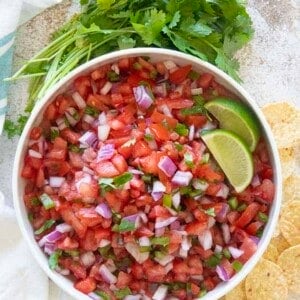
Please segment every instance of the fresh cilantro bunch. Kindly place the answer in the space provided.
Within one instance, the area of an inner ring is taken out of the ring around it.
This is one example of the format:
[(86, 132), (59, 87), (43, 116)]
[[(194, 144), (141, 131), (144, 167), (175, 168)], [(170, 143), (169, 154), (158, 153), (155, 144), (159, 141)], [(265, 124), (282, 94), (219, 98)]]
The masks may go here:
[[(244, 2), (240, 0), (93, 0), (81, 0), (82, 12), (76, 15), (55, 33), (51, 42), (12, 76), (13, 80), (25, 77), (31, 77), (31, 81), (26, 112), (30, 113), (34, 106), (35, 102), (43, 96), (47, 90), (73, 69), (79, 65), (93, 58), (108, 52), (120, 49), (150, 46), (174, 49), (194, 55), (217, 66), (238, 81), (240, 81), (237, 71), (239, 67), (238, 61), (234, 58), (234, 54), (250, 40), (253, 34), (252, 23), (250, 18), (246, 11)], [(20, 132), (17, 127), (11, 134)], [(12, 128), (11, 124), (5, 128)]]

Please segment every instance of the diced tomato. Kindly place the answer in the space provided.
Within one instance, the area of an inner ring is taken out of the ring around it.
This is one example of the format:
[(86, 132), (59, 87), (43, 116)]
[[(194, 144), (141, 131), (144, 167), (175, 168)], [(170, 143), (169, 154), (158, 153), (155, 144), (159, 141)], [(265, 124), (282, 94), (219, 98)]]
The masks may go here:
[(174, 71), (175, 72), (170, 73), (169, 78), (170, 81), (175, 84), (179, 84), (183, 82), (187, 77), (192, 68), (192, 66), (190, 65), (185, 65), (187, 66), (180, 67)]
[(143, 141), (138, 141), (138, 143), (137, 141), (133, 147), (132, 154), (132, 155), (134, 158), (147, 156), (151, 154), (152, 152), (151, 148), (149, 147), (147, 142)]
[(132, 280), (132, 276), (131, 275), (126, 273), (122, 271), (120, 272), (119, 272), (117, 280), (116, 286), (121, 289), (124, 288), (125, 288), (129, 285)]
[(97, 285), (95, 279), (91, 277), (87, 277), (86, 279), (78, 281), (74, 285), (75, 288), (83, 293), (88, 294), (95, 290)]
[(123, 70), (125, 70), (129, 69), (130, 63), (130, 62), (129, 58), (123, 58), (119, 60), (118, 63), (118, 67)]
[(156, 103), (158, 107), (161, 107), (163, 105), (167, 105), (171, 110), (176, 109), (182, 109), (191, 107), (194, 105), (194, 101), (187, 99), (165, 99), (161, 100), (157, 99)]
[(112, 158), (112, 162), (118, 171), (119, 173), (123, 173), (127, 170), (128, 166), (126, 161), (122, 155), (117, 154)]
[(168, 126), (169, 127), (173, 129), (174, 128), (175, 128), (178, 122), (175, 118), (170, 117), (160, 113), (156, 110), (154, 110), (151, 116), (151, 119), (153, 123), (163, 124), (165, 121)]
[(187, 224), (185, 230), (189, 235), (201, 235), (207, 228), (207, 223), (205, 222), (193, 221), (195, 222), (189, 223)]
[(47, 120), (52, 121), (56, 119), (58, 112), (57, 108), (56, 108), (54, 103), (50, 103), (52, 104), (49, 104), (44, 113), (44, 116)]
[(79, 244), (77, 241), (67, 236), (67, 237), (63, 239), (64, 240), (58, 242), (57, 246), (59, 249), (66, 250), (70, 250), (78, 248)]
[(244, 252), (242, 256), (240, 256), (238, 260), (244, 263), (256, 252), (257, 248), (257, 246), (255, 242), (250, 238), (245, 238), (241, 246), (240, 245), (240, 250), (244, 251)]
[(205, 89), (209, 88), (209, 87), (211, 84), (214, 78), (212, 74), (207, 73), (203, 73), (198, 80), (198, 83), (201, 88)]
[(239, 218), (236, 222), (235, 225), (241, 228), (245, 227), (246, 225), (250, 223), (253, 218), (255, 217), (259, 210), (260, 206), (258, 203), (252, 202), (254, 203), (249, 204), (247, 208), (243, 212)]
[(77, 90), (82, 97), (86, 97), (88, 93), (91, 89), (91, 85), (90, 80), (88, 76), (81, 76), (77, 78), (76, 78), (74, 82), (75, 89)]
[(36, 186), (39, 188), (43, 187), (45, 184), (45, 177), (44, 170), (45, 169), (41, 168), (37, 170), (36, 182)]
[(142, 265), (135, 263), (133, 265), (132, 263), (131, 269), (132, 273), (135, 278), (139, 280), (139, 279), (143, 279), (144, 277), (144, 271)]
[(61, 131), (61, 136), (66, 140), (72, 144), (77, 144), (80, 137), (80, 134), (76, 133), (78, 132), (75, 132), (68, 128), (65, 129)]
[(260, 228), (262, 227), (264, 223), (260, 221), (257, 221), (253, 222), (246, 227), (246, 231), (251, 235), (255, 236)]
[(170, 212), (164, 207), (159, 205), (155, 205), (151, 210), (149, 214), (149, 218), (151, 219), (160, 217), (161, 218), (166, 218), (170, 217)]
[(273, 182), (269, 179), (264, 179), (261, 185), (255, 188), (254, 193), (256, 196), (260, 197), (267, 202), (270, 203), (273, 201), (275, 192), (275, 188)]
[(87, 101), (87, 105), (92, 107), (100, 111), (108, 111), (108, 108), (105, 103), (109, 101), (110, 101), (110, 96), (105, 95), (91, 94), (88, 97)]
[(25, 164), (22, 170), (21, 175), (24, 178), (28, 179), (32, 179), (34, 178), (36, 174), (35, 171), (30, 165), (26, 164)]
[(113, 163), (108, 161), (103, 161), (105, 162), (101, 162), (97, 164), (96, 163), (95, 170), (99, 177), (109, 178), (112, 177), (118, 176), (120, 173)]
[(128, 76), (127, 81), (132, 87), (137, 87), (140, 83), (140, 82), (144, 80), (137, 72), (136, 73), (132, 73)]
[(95, 70), (91, 73), (91, 77), (93, 80), (97, 80), (106, 78), (106, 76), (107, 72), (111, 70), (111, 66), (108, 64), (105, 65), (100, 67)]
[(202, 164), (195, 168), (195, 170), (193, 171), (198, 177), (212, 182), (217, 181), (223, 181), (224, 179), (224, 175), (221, 173), (213, 170), (211, 166), (208, 164)]
[(207, 117), (203, 115), (190, 115), (186, 117), (186, 123), (191, 126), (192, 125), (193, 125), (197, 128), (201, 128), (207, 121)]
[(39, 127), (35, 127), (31, 130), (30, 135), (30, 139), (37, 140), (41, 137), (42, 133), (42, 129)]
[(153, 134), (154, 134), (155, 138), (156, 139), (160, 141), (169, 141), (170, 139), (170, 132), (164, 125), (160, 124), (152, 124), (148, 126)]
[(59, 161), (51, 159), (46, 159), (44, 162), (44, 164), (50, 176), (63, 176), (67, 174), (70, 170), (71, 169), (69, 164), (65, 161)]

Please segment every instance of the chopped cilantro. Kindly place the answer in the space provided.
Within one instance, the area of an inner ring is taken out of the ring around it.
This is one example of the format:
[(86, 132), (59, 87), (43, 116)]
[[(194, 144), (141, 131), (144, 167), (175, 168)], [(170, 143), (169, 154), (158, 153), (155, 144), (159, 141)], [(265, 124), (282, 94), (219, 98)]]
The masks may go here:
[(80, 253), (79, 250), (66, 250), (65, 249), (64, 254), (66, 254), (73, 257), (78, 257)]
[(56, 269), (54, 268), (58, 267), (58, 261), (60, 257), (62, 254), (62, 250), (56, 250), (55, 252), (51, 254), (48, 260), (49, 267), (52, 269)]
[(238, 206), (238, 201), (236, 197), (230, 197), (230, 200), (229, 198), (228, 203), (230, 207), (232, 210), (236, 210)]
[(111, 82), (118, 82), (120, 79), (120, 75), (116, 73), (117, 72), (111, 70), (111, 72), (110, 70), (107, 74), (107, 79)]
[(225, 258), (230, 259), (231, 257), (230, 251), (226, 248), (223, 249), (223, 254)]
[(199, 73), (193, 70), (191, 70), (188, 75), (188, 78), (192, 79), (190, 80), (195, 80), (199, 79), (200, 75)]
[(135, 229), (135, 225), (134, 223), (129, 221), (126, 219), (122, 219), (120, 224), (115, 224), (113, 227), (113, 231), (118, 232), (122, 232), (133, 231)]
[(176, 149), (176, 150), (181, 151), (183, 150), (183, 145), (179, 144), (181, 143), (175, 142), (174, 145)]
[(154, 139), (152, 135), (150, 134), (145, 134), (144, 137), (145, 140), (148, 141), (152, 141)]
[(55, 224), (55, 220), (50, 219), (50, 220), (45, 221), (45, 222), (39, 229), (34, 232), (37, 236), (38, 235), (50, 228)]
[(129, 287), (125, 287), (127, 288), (120, 289), (114, 292), (115, 295), (117, 299), (123, 299), (127, 296), (132, 294), (132, 292)]
[(201, 164), (207, 164), (209, 160), (210, 156), (210, 154), (209, 153), (205, 153), (202, 157), (200, 163)]
[(142, 174), (142, 179), (145, 183), (149, 183), (148, 184), (152, 182), (152, 176), (148, 174), (144, 174), (143, 176)]
[(238, 272), (242, 269), (243, 265), (242, 263), (236, 260), (232, 263), (232, 265), (233, 269), (237, 272)]
[(214, 268), (215, 267), (220, 263), (222, 255), (217, 255), (219, 254), (215, 253), (206, 260), (206, 265), (211, 268)]
[(167, 247), (165, 246), (169, 245), (170, 241), (170, 239), (171, 238), (167, 237), (161, 236), (163, 237), (155, 237), (151, 238), (151, 244), (154, 245), (160, 245), (164, 247)]
[(85, 114), (91, 115), (91, 116), (95, 117), (99, 115), (99, 111), (95, 108), (90, 106), (86, 106), (85, 110)]
[(244, 211), (247, 207), (248, 206), (244, 203), (242, 204), (237, 207), (237, 211), (240, 212)]
[(32, 206), (37, 206), (41, 204), (41, 202), (38, 197), (33, 197), (33, 199), (32, 197), (30, 201)]
[(120, 187), (124, 185), (126, 183), (130, 181), (133, 177), (132, 173), (128, 172), (127, 172), (125, 173), (124, 173), (116, 177), (115, 177), (113, 181), (116, 187)]
[(192, 154), (188, 152), (187, 151), (184, 155), (184, 161), (186, 165), (190, 168), (193, 168), (194, 167), (193, 158)]
[(56, 140), (54, 139), (59, 136), (59, 132), (58, 128), (52, 127), (51, 126), (50, 133), (50, 140), (52, 141)]
[(13, 138), (15, 136), (21, 135), (22, 132), (24, 128), (29, 117), (29, 116), (24, 115), (20, 115), (17, 120), (18, 121), (14, 122), (8, 119), (5, 120), (4, 126), (4, 130), (9, 138)]
[(68, 148), (71, 152), (78, 153), (82, 153), (84, 149), (80, 148), (78, 145), (70, 144), (68, 147)]
[(197, 95), (193, 96), (193, 98), (195, 100), (195, 104), (192, 107), (183, 109), (182, 108), (181, 113), (184, 115), (188, 115), (203, 114), (207, 114), (207, 112), (204, 106), (205, 102), (205, 101), (200, 95)]
[(186, 125), (179, 123), (178, 122), (174, 130), (174, 131), (180, 135), (181, 136), (187, 136), (189, 132), (189, 131)]
[(106, 293), (105, 292), (96, 290), (96, 291), (93, 292), (102, 298), (102, 300), (110, 300), (110, 296)]
[(128, 172), (126, 172), (114, 178), (100, 178), (98, 182), (100, 186), (103, 191), (107, 191), (121, 187), (126, 183), (132, 179), (133, 177), (132, 173)]
[(164, 194), (163, 199), (163, 205), (166, 207), (171, 207), (172, 205), (172, 196), (169, 194)]
[(259, 212), (258, 213), (258, 219), (263, 222), (266, 223), (268, 222), (268, 217), (265, 213)]
[(204, 211), (207, 215), (214, 217), (216, 216), (214, 208), (210, 208)]

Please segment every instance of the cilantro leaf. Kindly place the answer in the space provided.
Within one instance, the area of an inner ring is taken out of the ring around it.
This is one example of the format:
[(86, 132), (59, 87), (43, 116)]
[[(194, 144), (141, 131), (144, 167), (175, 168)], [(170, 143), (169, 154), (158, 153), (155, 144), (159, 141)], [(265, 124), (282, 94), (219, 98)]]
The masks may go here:
[(154, 245), (160, 245), (164, 247), (167, 247), (165, 246), (169, 245), (170, 241), (170, 239), (171, 238), (167, 237), (161, 236), (163, 237), (155, 237), (151, 238), (151, 244)]
[(55, 252), (51, 254), (48, 260), (49, 267), (52, 269), (55, 269), (58, 265), (58, 261), (60, 257), (62, 254), (62, 250), (56, 250)]
[(114, 178), (100, 178), (98, 182), (102, 190), (107, 191), (111, 190), (112, 189), (116, 189), (122, 186), (133, 178), (133, 177), (132, 173), (128, 172), (126, 172)]
[(113, 181), (116, 187), (119, 187), (123, 185), (129, 181), (133, 178), (133, 174), (129, 172), (125, 172), (127, 173), (124, 173), (116, 177), (115, 177)]
[(24, 128), (29, 117), (29, 116), (24, 115), (20, 115), (17, 120), (18, 121), (14, 122), (8, 119), (6, 119), (4, 125), (4, 129), (9, 139), (15, 136), (21, 135), (22, 132)]
[(214, 208), (210, 208), (204, 211), (207, 215), (214, 217), (216, 216)]
[(174, 14), (172, 19), (168, 26), (171, 30), (174, 26), (175, 28), (179, 22), (181, 17), (180, 12), (181, 11), (176, 11)]
[(131, 295), (132, 293), (129, 287), (125, 287), (127, 288), (120, 289), (114, 292), (115, 295), (117, 299), (124, 299), (127, 295)]
[(120, 36), (117, 41), (119, 48), (120, 49), (126, 49), (135, 47), (136, 43), (136, 41), (132, 38), (125, 36)]
[(37, 236), (38, 235), (50, 228), (55, 224), (55, 220), (50, 219), (50, 220), (45, 221), (45, 222), (39, 229), (34, 232)]
[(135, 225), (134, 223), (129, 221), (126, 219), (122, 219), (120, 224), (118, 225), (116, 224), (114, 225), (112, 230), (116, 232), (122, 232), (133, 231), (135, 229)]
[(137, 19), (137, 21), (132, 21), (131, 23), (133, 27), (136, 31), (141, 37), (145, 43), (146, 45), (150, 45), (154, 43), (158, 37), (162, 29), (166, 24), (166, 14), (162, 11), (158, 11), (157, 9), (153, 9), (149, 11), (146, 11), (142, 21), (141, 19), (142, 23), (138, 23), (138, 15), (136, 15), (131, 19)]

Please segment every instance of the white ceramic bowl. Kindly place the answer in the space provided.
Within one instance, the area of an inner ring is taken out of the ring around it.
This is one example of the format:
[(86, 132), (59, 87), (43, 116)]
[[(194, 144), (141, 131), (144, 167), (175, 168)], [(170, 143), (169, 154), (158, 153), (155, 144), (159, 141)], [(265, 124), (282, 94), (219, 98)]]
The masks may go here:
[(275, 142), (270, 129), (261, 111), (256, 103), (244, 89), (234, 80), (222, 71), (214, 66), (195, 57), (172, 50), (152, 48), (136, 48), (109, 53), (94, 59), (82, 65), (71, 72), (46, 93), (46, 94), (36, 105), (26, 125), (19, 142), (15, 156), (12, 185), (14, 200), (14, 204), (19, 225), (23, 235), (26, 240), (31, 251), (41, 267), (52, 280), (65, 291), (76, 299), (91, 299), (72, 287), (73, 283), (67, 278), (51, 270), (48, 266), (48, 261), (46, 256), (35, 241), (32, 226), (28, 220), (25, 206), (23, 200), (23, 195), (25, 184), (25, 180), (20, 176), (31, 129), (34, 125), (39, 123), (47, 106), (57, 95), (65, 90), (73, 81), (76, 77), (90, 72), (100, 66), (117, 60), (124, 57), (149, 56), (151, 61), (172, 60), (179, 65), (191, 64), (196, 71), (208, 72), (214, 75), (217, 81), (239, 97), (242, 101), (252, 108), (260, 123), (262, 129), (262, 133), (267, 144), (271, 162), (274, 172), (274, 181), (276, 189), (274, 202), (273, 202), (268, 222), (258, 246), (258, 250), (244, 266), (241, 271), (234, 276), (230, 281), (221, 283), (213, 290), (208, 293), (202, 300), (211, 300), (220, 298), (236, 286), (251, 271), (262, 255), (266, 248), (270, 240), (276, 225), (280, 209), (281, 202), (282, 184), (280, 162)]

